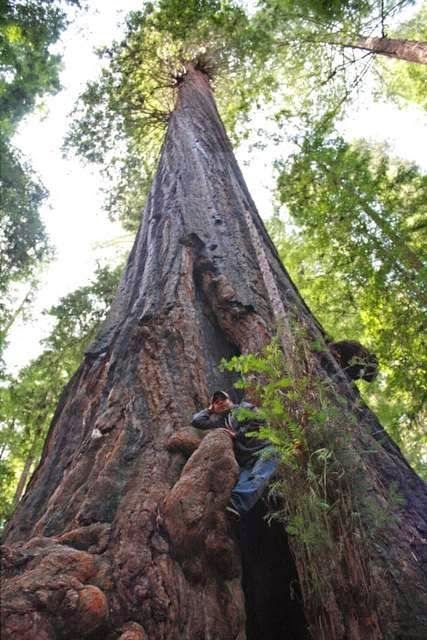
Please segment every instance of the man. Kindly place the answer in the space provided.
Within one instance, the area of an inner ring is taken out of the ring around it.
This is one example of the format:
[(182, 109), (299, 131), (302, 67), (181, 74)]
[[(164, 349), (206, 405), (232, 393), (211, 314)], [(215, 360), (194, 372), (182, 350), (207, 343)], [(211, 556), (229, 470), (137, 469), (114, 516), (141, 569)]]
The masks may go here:
[(274, 450), (269, 441), (246, 435), (247, 432), (256, 431), (264, 422), (256, 417), (238, 418), (239, 409), (257, 410), (252, 404), (245, 402), (234, 404), (226, 391), (215, 391), (208, 408), (193, 415), (192, 426), (201, 429), (219, 428), (225, 430), (233, 440), (235, 455), (240, 467), (239, 478), (231, 493), (231, 505), (226, 509), (237, 517), (251, 509), (262, 495), (267, 484), (277, 467), (277, 460), (274, 456)]

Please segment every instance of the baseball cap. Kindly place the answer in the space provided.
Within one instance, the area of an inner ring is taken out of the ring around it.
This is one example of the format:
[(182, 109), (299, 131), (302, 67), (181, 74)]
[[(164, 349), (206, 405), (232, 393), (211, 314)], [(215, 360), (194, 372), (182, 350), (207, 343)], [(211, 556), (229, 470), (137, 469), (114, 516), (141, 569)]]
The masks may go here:
[(211, 403), (212, 403), (219, 399), (230, 399), (230, 397), (228, 393), (224, 391), (220, 390), (216, 390), (212, 395), (211, 399)]

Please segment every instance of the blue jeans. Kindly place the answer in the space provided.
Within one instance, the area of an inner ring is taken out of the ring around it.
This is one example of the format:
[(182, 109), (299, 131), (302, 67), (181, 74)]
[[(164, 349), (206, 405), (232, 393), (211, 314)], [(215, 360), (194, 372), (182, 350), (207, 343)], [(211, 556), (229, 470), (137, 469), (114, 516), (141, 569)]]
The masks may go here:
[(252, 467), (248, 468), (241, 468), (239, 478), (231, 493), (231, 505), (241, 513), (248, 512), (256, 503), (263, 493), (270, 479), (276, 470), (278, 465), (278, 460), (274, 453), (274, 448), (268, 446), (260, 451), (256, 460)]

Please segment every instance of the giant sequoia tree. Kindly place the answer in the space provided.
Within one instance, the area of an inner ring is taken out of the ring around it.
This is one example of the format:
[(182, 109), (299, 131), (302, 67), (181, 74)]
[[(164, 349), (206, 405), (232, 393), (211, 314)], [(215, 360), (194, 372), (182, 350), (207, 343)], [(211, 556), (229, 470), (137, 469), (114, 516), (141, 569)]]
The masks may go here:
[[(281, 263), (259, 217), (235, 159), (214, 102), (207, 66), (200, 60), (182, 63), (174, 84), (176, 98), (155, 175), (133, 249), (107, 319), (59, 401), (39, 466), (7, 529), (4, 551), (4, 638), (38, 639), (45, 638), (198, 639), (346, 638), (423, 638), (427, 633), (426, 606), (425, 546), (427, 499), (424, 483), (414, 474), (327, 350), (312, 354), (310, 376), (314, 404), (319, 383), (326, 383), (330, 402), (336, 406), (347, 452), (354, 459), (373, 508), (388, 514), (366, 542), (360, 528), (351, 525), (352, 511), (343, 511), (340, 525), (331, 519), (331, 545), (324, 547), (321, 562), (328, 590), (316, 595), (306, 586), (312, 560), (302, 555), (298, 546), (279, 524), (266, 524), (262, 504), (236, 531), (226, 518), (225, 507), (238, 472), (230, 440), (223, 431), (208, 433), (203, 440), (189, 425), (192, 413), (206, 404), (213, 388), (230, 388), (233, 377), (218, 366), (222, 358), (262, 350), (278, 332), (289, 371), (299, 370), (295, 346), (298, 334), (324, 345), (323, 331), (299, 295)], [(302, 410), (301, 423), (311, 428)], [(389, 487), (396, 484), (399, 501)], [(301, 590), (305, 599), (291, 598)]]

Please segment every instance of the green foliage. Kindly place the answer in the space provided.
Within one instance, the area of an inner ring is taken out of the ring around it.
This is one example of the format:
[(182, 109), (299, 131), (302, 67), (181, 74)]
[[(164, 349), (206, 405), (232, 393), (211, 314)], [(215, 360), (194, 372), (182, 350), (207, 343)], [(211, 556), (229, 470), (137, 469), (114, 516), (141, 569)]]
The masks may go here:
[[(29, 165), (14, 147), (11, 140), (21, 119), (32, 110), (41, 96), (59, 90), (60, 57), (51, 53), (49, 48), (55, 42), (66, 25), (65, 11), (61, 3), (48, 0), (30, 0), (24, 3), (11, 0), (0, 0), (0, 151), (2, 160), (0, 170), (0, 295), (2, 299), (0, 306), (0, 354), (8, 327), (13, 320), (14, 312), (10, 289), (16, 281), (26, 278), (38, 263), (49, 255), (49, 246), (45, 229), (39, 215), (39, 206), (47, 195), (45, 190)], [(79, 4), (74, 0), (69, 0), (69, 4)]]
[[(268, 424), (260, 430), (257, 437), (268, 438), (278, 452), (281, 462), (277, 479), (271, 487), (272, 502), (270, 516), (284, 523), (298, 559), (300, 579), (304, 597), (311, 601), (326, 604), (329, 592), (333, 592), (335, 565), (352, 561), (345, 553), (358, 554), (358, 578), (368, 584), (369, 577), (366, 565), (366, 541), (392, 522), (396, 508), (401, 501), (395, 487), (389, 487), (385, 492), (385, 507), (381, 506), (379, 496), (368, 491), (367, 477), (364, 473), (364, 456), (371, 454), (362, 451), (357, 443), (360, 426), (348, 409), (348, 400), (344, 397), (337, 397), (332, 381), (320, 376), (317, 361), (310, 348), (310, 342), (303, 329), (294, 325), (291, 336), (282, 337), (292, 351), (290, 359), (284, 356), (280, 346), (280, 337), (275, 339), (259, 355), (249, 354), (236, 357), (224, 365), (227, 369), (240, 373), (241, 379), (240, 386), (245, 388), (249, 398), (257, 404), (257, 412)], [(351, 543), (347, 548), (343, 541), (350, 539)]]
[(1, 197), (0, 212), (0, 249), (1, 253), (0, 268), (0, 328), (0, 353), (7, 333), (6, 329), (13, 316), (13, 306), (9, 298), (11, 284), (30, 277), (36, 263), (48, 257), (50, 252), (44, 227), (39, 215), (39, 208), (41, 203), (46, 196), (46, 192), (20, 154), (9, 145), (2, 144), (0, 139), (0, 151), (2, 159), (0, 167), (0, 193)]
[(112, 270), (105, 268), (98, 268), (93, 282), (65, 296), (59, 303), (47, 311), (46, 315), (54, 318), (55, 324), (50, 334), (43, 342), (44, 349), (41, 355), (20, 371), (15, 378), (9, 377), (0, 388), (0, 484), (2, 499), (0, 511), (0, 525), (3, 526), (13, 507), (16, 487), (26, 462), (30, 462), (31, 471), (38, 462), (50, 422), (64, 386), (81, 362), (85, 349), (94, 337), (114, 295), (122, 267)]
[[(420, 64), (412, 64), (402, 61), (383, 58), (377, 61), (378, 67), (384, 83), (383, 89), (389, 99), (396, 101), (400, 105), (405, 106), (408, 102), (418, 104), (427, 110), (427, 66)], [(389, 37), (427, 42), (427, 7), (425, 3), (413, 18), (389, 33)]]
[(2, 136), (9, 137), (22, 117), (34, 108), (36, 100), (40, 95), (59, 90), (58, 74), (60, 65), (60, 57), (49, 52), (49, 48), (58, 38), (65, 25), (65, 15), (59, 4), (41, 0), (33, 0), (23, 3), (7, 0), (2, 0), (0, 7), (0, 53), (1, 57), (0, 78), (0, 128)]
[(266, 0), (263, 4), (270, 7), (276, 7), (279, 12), (288, 13), (289, 17), (297, 17), (313, 21), (317, 20), (320, 23), (333, 23), (337, 21), (343, 22), (346, 19), (359, 20), (363, 18), (378, 9), (379, 3), (374, 1), (364, 0), (347, 0), (343, 2), (342, 0)]
[(416, 166), (391, 159), (384, 149), (369, 146), (363, 142), (351, 145), (335, 134), (324, 135), (314, 131), (303, 140), (299, 151), (279, 166), (278, 196), (289, 212), (288, 224), (276, 216), (270, 223), (270, 231), (283, 261), (303, 296), (326, 329), (337, 339), (357, 339), (378, 355), (380, 363), (380, 375), (374, 383), (362, 385), (363, 394), (393, 437), (404, 449), (405, 453), (420, 473), (425, 473), (425, 458), (427, 435), (424, 428), (426, 388), (425, 310), (427, 297), (425, 272), (427, 179)]
[(47, 250), (44, 229), (38, 214), (38, 209), (46, 194), (44, 188), (31, 174), (31, 169), (24, 163), (20, 154), (5, 146), (0, 151), (2, 158), (0, 170), (0, 177), (2, 193), (1, 206), (2, 225), (0, 231), (0, 243), (2, 251), (2, 257), (0, 267), (0, 293), (5, 294), (8, 281), (22, 279), (29, 276), (31, 265), (36, 261), (45, 257)]
[(404, 0), (400, 2), (392, 0), (262, 0), (259, 4), (260, 12), (270, 16), (272, 28), (276, 34), (287, 33), (291, 28), (295, 34), (301, 33), (312, 40), (322, 43), (351, 44), (351, 39), (366, 35), (373, 35), (373, 31), (377, 29), (385, 30), (389, 22), (404, 8), (413, 4), (416, 0)]

